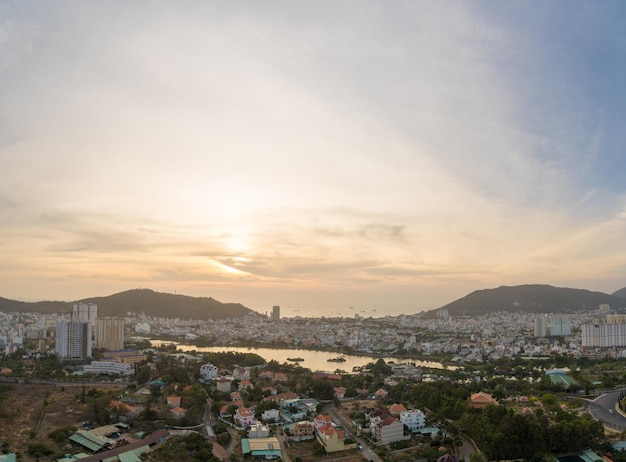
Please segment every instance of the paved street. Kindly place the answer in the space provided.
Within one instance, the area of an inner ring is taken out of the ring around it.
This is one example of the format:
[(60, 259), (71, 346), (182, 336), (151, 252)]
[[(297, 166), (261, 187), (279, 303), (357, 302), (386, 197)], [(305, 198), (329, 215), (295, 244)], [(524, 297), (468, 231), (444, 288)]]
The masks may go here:
[(326, 409), (334, 420), (342, 425), (345, 431), (346, 435), (351, 437), (363, 448), (362, 452), (368, 460), (376, 462), (383, 462), (374, 451), (370, 449), (367, 442), (362, 438), (355, 435), (352, 431), (352, 424), (350, 420), (343, 412), (343, 411), (333, 406), (328, 406)]
[(615, 430), (620, 431), (626, 430), (626, 416), (617, 409), (617, 402), (622, 389), (613, 391), (607, 392), (592, 400), (586, 400), (589, 412), (593, 417), (601, 422), (606, 426)]

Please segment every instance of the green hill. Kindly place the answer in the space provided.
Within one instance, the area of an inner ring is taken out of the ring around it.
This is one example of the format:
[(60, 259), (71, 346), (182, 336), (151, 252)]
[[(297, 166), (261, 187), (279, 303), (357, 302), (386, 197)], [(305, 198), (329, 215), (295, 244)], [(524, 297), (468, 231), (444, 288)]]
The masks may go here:
[[(448, 309), (449, 316), (476, 315), (500, 311), (515, 311), (537, 313), (564, 312), (571, 312), (596, 308), (601, 304), (608, 304), (612, 307), (626, 306), (626, 300), (616, 296), (582, 289), (560, 288), (547, 285), (523, 285), (519, 286), (504, 286), (492, 289), (477, 290), (438, 309)], [(434, 315), (437, 310), (432, 310), (426, 314)]]
[[(216, 320), (228, 318), (235, 318), (258, 313), (237, 303), (222, 303), (210, 297), (194, 297), (182, 295), (156, 292), (148, 289), (134, 289), (104, 297), (95, 297), (83, 299), (75, 302), (98, 304), (98, 316), (125, 316), (128, 312), (141, 313), (151, 316), (169, 318), (208, 320)], [(0, 297), (0, 311), (11, 312), (39, 312), (43, 313), (70, 312), (73, 304), (69, 302), (49, 301), (36, 302), (32, 303), (11, 300)]]

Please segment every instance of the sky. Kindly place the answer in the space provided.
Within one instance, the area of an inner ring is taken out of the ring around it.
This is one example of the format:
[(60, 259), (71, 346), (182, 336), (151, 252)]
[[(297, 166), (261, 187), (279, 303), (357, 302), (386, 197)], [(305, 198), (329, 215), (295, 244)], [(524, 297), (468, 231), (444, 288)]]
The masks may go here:
[(546, 284), (612, 293), (626, 285), (626, 30), (626, 4), (621, 1), (408, 1), (165, 1), (109, 2), (0, 0), (0, 297), (21, 300), (71, 300), (108, 295), (138, 287), (240, 303), (262, 313), (279, 304), (284, 314), (318, 315), (356, 310), (386, 314), (412, 313), (439, 307), (476, 290), (507, 285)]

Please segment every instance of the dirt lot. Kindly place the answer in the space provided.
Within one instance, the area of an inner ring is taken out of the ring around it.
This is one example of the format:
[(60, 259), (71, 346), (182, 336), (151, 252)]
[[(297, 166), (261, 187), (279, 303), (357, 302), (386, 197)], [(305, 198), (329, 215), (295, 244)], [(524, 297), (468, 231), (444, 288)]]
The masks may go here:
[[(42, 443), (54, 450), (55, 455), (64, 454), (69, 449), (63, 444), (57, 444), (47, 436), (52, 430), (67, 426), (74, 425), (80, 428), (83, 421), (87, 420), (88, 414), (87, 404), (81, 403), (82, 385), (57, 385), (53, 387), (49, 384), (2, 384), (9, 388), (1, 393), (0, 412), (0, 444), (5, 442), (9, 445), (8, 449), (12, 452), (21, 452), (23, 461), (36, 460), (30, 457), (27, 452), (29, 444)], [(106, 388), (98, 386), (97, 388), (107, 391), (109, 389), (118, 391), (120, 388)], [(87, 385), (87, 390), (92, 386)]]
[(322, 460), (322, 459), (328, 461), (329, 459), (338, 462), (362, 462), (367, 459), (363, 454), (355, 450), (343, 451), (324, 456), (316, 455), (316, 451), (320, 446), (318, 442), (314, 440), (309, 440), (311, 441), (290, 442), (287, 451), (292, 461), (296, 456), (303, 462), (310, 462)]

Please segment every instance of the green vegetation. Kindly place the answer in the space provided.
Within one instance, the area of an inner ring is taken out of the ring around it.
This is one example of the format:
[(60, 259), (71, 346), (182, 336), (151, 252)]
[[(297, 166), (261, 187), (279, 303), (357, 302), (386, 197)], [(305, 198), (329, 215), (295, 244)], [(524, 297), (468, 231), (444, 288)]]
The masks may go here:
[(193, 433), (183, 437), (171, 437), (161, 446), (155, 450), (143, 456), (142, 460), (149, 462), (170, 462), (174, 460), (186, 461), (211, 462), (221, 460), (213, 456), (212, 451), (213, 445), (202, 435), (197, 433)]

